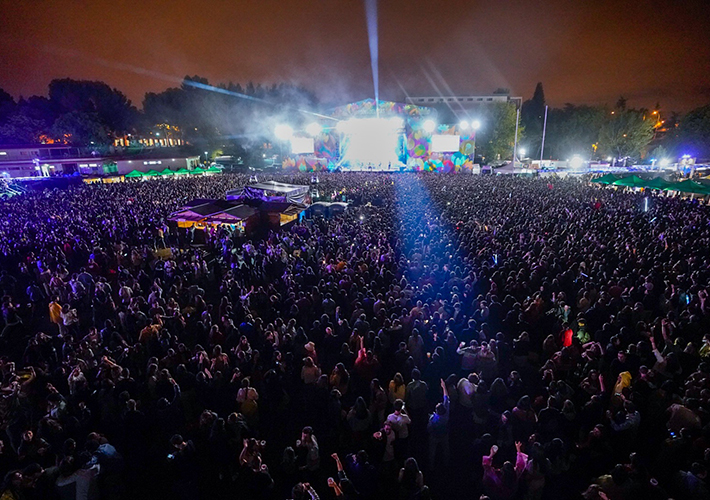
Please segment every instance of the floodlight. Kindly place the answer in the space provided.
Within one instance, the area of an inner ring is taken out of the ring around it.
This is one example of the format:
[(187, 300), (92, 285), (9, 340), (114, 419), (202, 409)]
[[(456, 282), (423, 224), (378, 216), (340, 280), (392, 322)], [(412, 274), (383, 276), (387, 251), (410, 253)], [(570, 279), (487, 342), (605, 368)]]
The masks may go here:
[(293, 130), (291, 126), (284, 124), (280, 124), (275, 127), (274, 132), (277, 139), (284, 141), (290, 140), (293, 135)]
[(660, 166), (664, 167), (669, 165), (670, 164), (670, 160), (667, 158), (662, 158), (659, 162)]
[(471, 126), (473, 130), (479, 130), (481, 127), (481, 123), (479, 120), (475, 120), (471, 122)]
[(436, 124), (434, 120), (429, 119), (425, 121), (424, 122), (422, 126), (424, 131), (428, 133), (432, 133), (436, 128)]
[(521, 158), (525, 157), (526, 153), (526, 149), (524, 148), (519, 148), (519, 155)]
[(468, 130), (468, 129), (470, 125), (468, 121), (464, 120), (462, 120), (459, 124), (459, 128), (462, 130)]
[(319, 123), (315, 122), (311, 122), (306, 128), (306, 132), (310, 135), (315, 137), (319, 135), (322, 131), (322, 127)]

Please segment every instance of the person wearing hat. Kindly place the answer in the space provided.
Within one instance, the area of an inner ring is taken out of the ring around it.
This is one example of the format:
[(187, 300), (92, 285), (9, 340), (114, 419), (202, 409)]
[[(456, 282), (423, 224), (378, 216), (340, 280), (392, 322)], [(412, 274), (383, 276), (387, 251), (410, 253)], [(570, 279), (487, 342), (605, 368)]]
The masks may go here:
[(318, 363), (318, 358), (314, 342), (310, 341), (305, 344), (304, 348), (306, 352), (306, 357), (307, 357), (311, 358), (314, 364), (317, 365)]

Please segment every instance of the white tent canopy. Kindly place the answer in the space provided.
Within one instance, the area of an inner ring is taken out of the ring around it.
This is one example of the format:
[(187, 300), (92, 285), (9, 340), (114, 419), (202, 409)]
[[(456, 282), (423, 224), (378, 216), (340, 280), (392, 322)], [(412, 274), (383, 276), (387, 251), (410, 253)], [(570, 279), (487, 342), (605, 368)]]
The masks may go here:
[(281, 201), (293, 203), (304, 203), (310, 187), (306, 185), (297, 185), (282, 183), (274, 181), (267, 181), (263, 182), (253, 182), (243, 187), (227, 191), (225, 199), (230, 200), (243, 198), (250, 199), (258, 199), (266, 201)]

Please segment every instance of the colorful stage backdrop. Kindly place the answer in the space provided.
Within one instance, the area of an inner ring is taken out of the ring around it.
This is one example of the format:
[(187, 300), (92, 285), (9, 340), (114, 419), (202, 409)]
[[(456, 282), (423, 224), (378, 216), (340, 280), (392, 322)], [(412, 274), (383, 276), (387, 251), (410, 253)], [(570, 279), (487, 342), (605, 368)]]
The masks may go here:
[[(459, 150), (454, 152), (435, 152), (431, 150), (431, 134), (423, 130), (423, 124), (430, 119), (436, 121), (436, 113), (435, 109), (388, 101), (379, 101), (379, 119), (401, 119), (400, 139), (391, 148), (397, 148), (396, 156), (400, 159), (394, 166), (390, 160), (373, 165), (371, 156), (360, 164), (347, 153), (347, 148), (350, 142), (347, 132), (338, 129), (330, 123), (322, 123), (326, 128), (315, 138), (313, 154), (303, 155), (293, 155), (283, 160), (283, 167), (289, 169), (296, 168), (301, 171), (316, 171), (357, 168), (363, 168), (369, 165), (379, 168), (405, 169), (420, 171), (458, 172), (473, 169), (472, 155), (474, 150), (475, 138), (473, 134), (462, 132), (452, 125), (439, 125), (433, 134), (460, 136)], [(330, 115), (342, 122), (352, 119), (378, 119), (378, 110), (373, 98), (335, 108)], [(378, 144), (372, 148), (383, 146)]]

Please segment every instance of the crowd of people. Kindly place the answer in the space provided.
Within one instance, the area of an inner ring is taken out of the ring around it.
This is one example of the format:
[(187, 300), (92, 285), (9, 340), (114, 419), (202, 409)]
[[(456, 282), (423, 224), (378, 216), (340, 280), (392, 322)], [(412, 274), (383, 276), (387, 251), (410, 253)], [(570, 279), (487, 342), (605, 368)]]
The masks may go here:
[[(258, 236), (215, 227), (202, 234), (167, 223), (167, 215), (192, 198), (219, 198), (248, 179), (240, 175), (82, 186), (25, 193), (0, 203), (0, 282), (4, 325), (0, 337), (0, 460), (1, 500), (161, 498), (348, 499), (631, 499), (708, 498), (707, 471), (710, 466), (710, 211), (692, 200), (602, 188), (581, 179), (350, 172), (319, 174), (317, 188), (325, 199), (347, 199), (350, 205), (343, 214), (305, 219)], [(281, 174), (273, 179), (308, 185), (310, 174)]]

